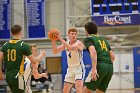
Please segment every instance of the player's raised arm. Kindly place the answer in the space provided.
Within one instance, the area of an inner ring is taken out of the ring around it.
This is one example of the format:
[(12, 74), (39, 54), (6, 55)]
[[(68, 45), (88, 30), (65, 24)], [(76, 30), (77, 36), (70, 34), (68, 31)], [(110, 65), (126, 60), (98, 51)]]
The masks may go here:
[(58, 38), (57, 34), (59, 34), (59, 31), (56, 29), (50, 29), (48, 33), (48, 36), (49, 38), (52, 42), (52, 50), (53, 54), (56, 54), (64, 50), (65, 48), (63, 44), (62, 44), (59, 46), (56, 45), (56, 40), (58, 40)]
[(60, 37), (59, 39), (64, 45), (68, 50), (73, 51), (79, 49), (79, 50), (83, 50), (83, 46), (82, 42), (78, 41), (79, 42), (76, 42), (72, 45), (68, 43), (63, 39)]
[(59, 46), (56, 45), (56, 41), (54, 40), (52, 40), (52, 50), (54, 54), (56, 54), (64, 50), (64, 45), (62, 44)]

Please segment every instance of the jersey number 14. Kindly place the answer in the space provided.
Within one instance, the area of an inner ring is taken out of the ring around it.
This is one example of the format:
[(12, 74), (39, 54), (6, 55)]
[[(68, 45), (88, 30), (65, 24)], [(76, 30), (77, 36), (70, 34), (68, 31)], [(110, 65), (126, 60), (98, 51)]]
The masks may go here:
[(107, 46), (106, 48), (106, 44), (104, 40), (100, 41), (102, 40), (98, 40), (98, 41), (100, 44), (102, 50), (108, 51)]

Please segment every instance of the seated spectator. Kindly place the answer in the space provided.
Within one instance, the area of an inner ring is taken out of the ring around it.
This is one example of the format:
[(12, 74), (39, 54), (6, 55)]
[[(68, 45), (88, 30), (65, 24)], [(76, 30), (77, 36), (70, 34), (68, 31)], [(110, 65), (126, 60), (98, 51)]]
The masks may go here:
[(38, 72), (41, 73), (47, 73), (47, 75), (49, 77), (45, 78), (43, 77), (38, 79), (34, 79), (33, 75), (32, 77), (32, 81), (36, 81), (35, 82), (44, 84), (44, 87), (46, 87), (48, 91), (52, 91), (53, 85), (51, 75), (48, 73), (47, 72), (45, 68), (44, 70), (43, 67), (41, 67), (40, 63), (38, 66)]

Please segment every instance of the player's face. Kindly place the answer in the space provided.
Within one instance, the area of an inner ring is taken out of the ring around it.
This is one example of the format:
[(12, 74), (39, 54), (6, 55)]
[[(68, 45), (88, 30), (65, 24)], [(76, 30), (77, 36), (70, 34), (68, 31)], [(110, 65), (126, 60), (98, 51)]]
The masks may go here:
[(37, 57), (38, 53), (37, 47), (32, 47), (32, 53), (35, 57), (36, 55)]
[(77, 32), (70, 32), (68, 35), (70, 40), (77, 40)]

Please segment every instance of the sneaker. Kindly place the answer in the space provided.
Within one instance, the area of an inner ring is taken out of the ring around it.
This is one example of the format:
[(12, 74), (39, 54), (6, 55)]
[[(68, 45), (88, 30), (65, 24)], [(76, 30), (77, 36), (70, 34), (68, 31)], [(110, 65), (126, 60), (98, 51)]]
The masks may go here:
[(52, 91), (49, 87), (48, 92), (53, 92), (53, 89)]

